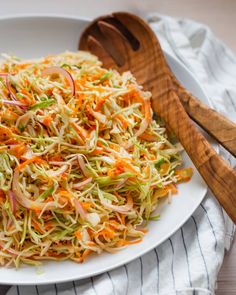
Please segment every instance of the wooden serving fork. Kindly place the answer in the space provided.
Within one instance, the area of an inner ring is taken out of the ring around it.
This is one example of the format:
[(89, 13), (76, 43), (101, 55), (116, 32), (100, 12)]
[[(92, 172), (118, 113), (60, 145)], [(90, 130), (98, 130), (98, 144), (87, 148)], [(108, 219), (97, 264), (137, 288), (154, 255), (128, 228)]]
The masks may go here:
[[(183, 146), (196, 167), (215, 196), (235, 223), (236, 223), (236, 173), (214, 150), (189, 117), (183, 106), (184, 105), (192, 118), (204, 127), (204, 118), (195, 112), (197, 107), (209, 117), (222, 120), (222, 117), (214, 111), (208, 109), (188, 92), (176, 79), (167, 64), (162, 50), (156, 36), (147, 23), (131, 13), (120, 12), (98, 18), (87, 27), (81, 37), (79, 47), (82, 50), (86, 50), (91, 52), (99, 57), (105, 67), (110, 68), (114, 68), (121, 72), (130, 70), (136, 78), (138, 82), (147, 90), (152, 91), (152, 107), (154, 112), (158, 113), (165, 121), (168, 126), (175, 134)], [(235, 124), (225, 119), (222, 126), (228, 136), (221, 136), (219, 141), (229, 150), (236, 155), (236, 148), (232, 143), (236, 143), (236, 129)], [(219, 129), (213, 127), (208, 124), (209, 133), (216, 137), (221, 133)]]

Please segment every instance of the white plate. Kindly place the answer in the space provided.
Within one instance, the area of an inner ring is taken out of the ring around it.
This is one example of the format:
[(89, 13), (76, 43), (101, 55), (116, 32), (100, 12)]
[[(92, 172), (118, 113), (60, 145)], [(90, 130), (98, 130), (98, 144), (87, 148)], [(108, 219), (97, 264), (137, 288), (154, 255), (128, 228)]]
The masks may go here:
[[(169, 237), (187, 221), (203, 199), (206, 193), (206, 186), (196, 170), (195, 170), (192, 180), (187, 183), (179, 185), (179, 194), (173, 198), (172, 204), (163, 206), (161, 213), (161, 219), (157, 222), (151, 222), (149, 225), (149, 232), (142, 243), (130, 246), (126, 249), (121, 251), (116, 254), (110, 254), (104, 253), (99, 256), (94, 256), (89, 259), (83, 264), (78, 264), (69, 261), (61, 262), (48, 262), (43, 265), (43, 274), (37, 274), (35, 267), (23, 266), (18, 270), (12, 269), (0, 268), (0, 284), (45, 284), (57, 282), (61, 282), (88, 277), (104, 272), (124, 264), (142, 255), (161, 243)], [(67, 50), (76, 50), (80, 33), (89, 21), (62, 16), (25, 16), (23, 17), (10, 17), (0, 19), (0, 52), (13, 53), (23, 58), (31, 58), (40, 57), (52, 53), (58, 53)], [(166, 54), (167, 59), (172, 69), (178, 78), (190, 91), (205, 102), (209, 103), (200, 85), (188, 71), (174, 58)], [(186, 166), (194, 166), (185, 153), (184, 158), (184, 162)]]

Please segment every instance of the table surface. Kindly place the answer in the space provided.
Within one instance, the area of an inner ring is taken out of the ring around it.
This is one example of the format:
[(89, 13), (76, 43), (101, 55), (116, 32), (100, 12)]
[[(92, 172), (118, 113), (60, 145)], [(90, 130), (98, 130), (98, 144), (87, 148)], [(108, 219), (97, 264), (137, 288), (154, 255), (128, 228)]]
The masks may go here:
[[(236, 19), (235, 15), (236, 9), (236, 0), (180, 0), (176, 1), (170, 0), (148, 0), (140, 1), (139, 5), (141, 5), (144, 12), (147, 8), (146, 2), (150, 11), (157, 11), (160, 13), (167, 14), (173, 16), (191, 18), (197, 21), (202, 22), (210, 26), (217, 36), (221, 39), (236, 53), (236, 33), (235, 35)], [(236, 295), (236, 282), (235, 278), (236, 272), (236, 242), (235, 240), (233, 246), (230, 252), (226, 254), (223, 265), (218, 277), (218, 288), (215, 295)], [(12, 5), (18, 3), (13, 0), (10, 0), (1, 2), (1, 10), (0, 15), (24, 12), (24, 7), (30, 0), (19, 1), (21, 5), (19, 7), (16, 5)], [(0, 286), (0, 295), (4, 295), (8, 287), (4, 286)], [(53, 12), (53, 6), (49, 4), (47, 12)], [(113, 9), (118, 10), (122, 9), (122, 5)], [(110, 2), (107, 2), (107, 6), (111, 7)], [(43, 12), (39, 8), (38, 12)], [(118, 1), (115, 3), (122, 3)], [(45, 1), (41, 0), (41, 3)]]

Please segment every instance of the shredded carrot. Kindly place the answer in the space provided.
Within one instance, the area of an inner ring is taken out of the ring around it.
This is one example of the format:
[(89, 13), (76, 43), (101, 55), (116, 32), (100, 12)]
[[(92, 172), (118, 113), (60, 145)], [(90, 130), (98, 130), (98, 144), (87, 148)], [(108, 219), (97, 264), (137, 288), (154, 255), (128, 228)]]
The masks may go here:
[(108, 97), (102, 97), (104, 98), (100, 98), (97, 103), (95, 109), (95, 111), (100, 111), (103, 105), (107, 98)]
[(80, 230), (79, 230), (75, 232), (75, 235), (79, 241), (80, 240), (82, 239), (82, 234)]
[(30, 105), (34, 104), (36, 102), (32, 94), (25, 88), (24, 87), (21, 91), (24, 95), (28, 97), (30, 100), (26, 100), (22, 98), (22, 99), (19, 100), (22, 101), (22, 102), (27, 104)]
[(107, 225), (107, 227), (97, 233), (94, 234), (97, 236), (101, 236), (101, 235), (105, 238), (111, 239), (113, 238), (115, 234), (114, 230), (113, 230), (109, 227)]
[(134, 241), (129, 241), (122, 239), (118, 241), (116, 245), (119, 247), (125, 246), (128, 245), (140, 243), (142, 240), (143, 239), (132, 240)]
[(179, 182), (183, 181), (184, 182), (189, 181), (191, 178), (193, 174), (193, 170), (190, 166), (189, 168), (180, 169), (175, 171), (175, 175), (177, 176)]
[(123, 128), (126, 129), (127, 129), (127, 128), (130, 124), (128, 120), (126, 120), (121, 114), (117, 114), (119, 115), (116, 115), (116, 117), (121, 123)]
[(136, 239), (138, 240), (128, 241), (124, 241), (124, 244), (127, 245), (136, 244), (141, 242), (143, 240), (141, 239)]
[(163, 175), (167, 174), (169, 170), (170, 165), (168, 164), (170, 163), (164, 163), (160, 165), (160, 174)]
[(18, 115), (14, 112), (10, 110), (5, 110), (1, 112), (0, 111), (0, 116), (2, 120), (13, 121), (14, 121), (20, 116)]
[(92, 203), (90, 202), (80, 202), (81, 205), (84, 210), (86, 211), (90, 208), (92, 207)]
[(4, 200), (5, 202), (6, 196), (3, 190), (0, 189), (0, 202), (1, 204)]
[(164, 197), (168, 194), (168, 190), (165, 188), (161, 188), (159, 189), (155, 192), (155, 196), (157, 199), (160, 198)]
[(166, 186), (166, 189), (170, 191), (172, 192), (170, 193), (176, 194), (178, 191), (175, 185), (174, 184), (170, 184)]
[(29, 67), (29, 63), (21, 63), (16, 66), (20, 69), (23, 69), (27, 67), (28, 65)]
[(146, 141), (153, 142), (157, 141), (158, 137), (157, 139), (157, 136), (146, 133), (144, 133), (140, 135), (139, 138)]
[(18, 144), (20, 145), (16, 145), (12, 147), (11, 148), (9, 151), (9, 153), (13, 155), (17, 158), (20, 159), (23, 154), (27, 151), (27, 147), (23, 144)]
[(71, 193), (70, 193), (67, 191), (63, 189), (60, 189), (59, 192), (60, 196), (65, 197), (69, 200), (71, 200)]
[(45, 223), (45, 229), (48, 230), (52, 228), (53, 227), (53, 223), (49, 221), (50, 222)]
[(12, 138), (12, 133), (10, 128), (4, 128), (0, 126), (0, 141), (4, 142), (5, 141), (9, 139), (10, 138)]
[(132, 172), (133, 172), (137, 175), (141, 176), (141, 175), (129, 162), (124, 160), (125, 159), (121, 159), (117, 160), (117, 161), (115, 165), (116, 165), (116, 168), (121, 169), (125, 168)]
[(27, 160), (22, 163), (17, 167), (15, 169), (16, 171), (20, 171), (22, 170), (28, 165), (32, 163), (42, 164), (46, 162), (40, 158), (36, 156), (33, 157)]
[(62, 158), (60, 154), (56, 155), (54, 155), (49, 157), (49, 161), (58, 161), (58, 162), (62, 161)]
[(0, 153), (6, 150), (8, 150), (8, 146), (0, 146)]
[(148, 229), (140, 229), (138, 230), (146, 234), (147, 233), (149, 232)]
[(49, 126), (53, 120), (51, 116), (49, 115), (47, 116), (45, 116), (43, 120), (43, 124), (46, 126)]
[(125, 225), (126, 224), (125, 220), (126, 216), (124, 214), (120, 214), (121, 220), (123, 225)]
[(118, 167), (117, 167), (113, 169), (108, 170), (107, 175), (111, 177), (112, 178), (113, 178), (122, 173), (125, 171), (124, 168), (125, 167), (120, 166)]
[(115, 220), (110, 220), (109, 222), (110, 226), (114, 227), (116, 229), (120, 226), (119, 222), (118, 222)]
[(89, 135), (87, 131), (85, 129), (78, 125), (73, 122), (70, 122), (70, 124), (77, 133), (78, 131), (78, 133), (82, 138), (84, 140), (89, 137)]
[(40, 224), (34, 219), (32, 219), (32, 223), (35, 229), (41, 233), (42, 234), (46, 233), (45, 232)]
[(81, 262), (83, 262), (86, 257), (90, 254), (91, 254), (92, 251), (90, 249), (86, 249), (82, 255), (81, 258)]
[(98, 150), (98, 148), (94, 150), (89, 154), (92, 155), (99, 155), (103, 153), (104, 152), (102, 148), (101, 150), (100, 147)]
[(145, 167), (145, 172), (148, 178), (151, 176), (151, 170), (149, 165)]

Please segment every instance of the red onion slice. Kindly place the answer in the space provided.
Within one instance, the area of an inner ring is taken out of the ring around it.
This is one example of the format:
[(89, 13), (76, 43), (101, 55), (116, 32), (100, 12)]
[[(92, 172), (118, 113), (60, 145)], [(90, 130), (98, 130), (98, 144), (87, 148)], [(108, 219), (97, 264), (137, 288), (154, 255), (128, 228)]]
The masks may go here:
[(0, 243), (0, 247), (5, 251), (13, 255), (18, 256), (29, 257), (33, 255), (32, 253), (23, 253), (25, 252), (15, 250), (11, 248), (6, 248), (3, 242), (1, 240)]
[(132, 198), (128, 196), (128, 200), (126, 205), (117, 206), (119, 205), (113, 205), (109, 203), (103, 198), (102, 197), (101, 202), (104, 206), (105, 207), (114, 211), (121, 213), (126, 213), (132, 209), (133, 207), (133, 202)]
[(60, 67), (54, 66), (47, 68), (42, 71), (42, 76), (54, 74), (58, 74), (64, 76), (69, 83), (71, 87), (72, 92), (72, 96), (76, 95), (75, 94), (75, 83), (73, 78), (71, 74), (66, 70)]
[(2, 100), (3, 104), (13, 105), (22, 107), (26, 107), (27, 106), (22, 103), (18, 101), (12, 100), (13, 101), (6, 100)]
[(120, 189), (125, 183), (128, 179), (129, 178), (124, 178), (120, 183), (116, 185), (116, 189)]
[(74, 199), (75, 209), (76, 207), (76, 213), (80, 215), (82, 219), (86, 219), (87, 215), (86, 211), (84, 210), (80, 202), (76, 199)]
[(19, 109), (24, 110), (26, 110), (26, 106), (20, 102), (18, 100), (16, 96), (12, 90), (11, 89), (10, 83), (9, 80), (9, 74), (7, 73), (0, 73), (0, 77), (4, 77), (5, 79), (6, 88), (7, 88), (11, 98), (12, 98), (13, 101), (16, 101), (16, 103), (9, 101), (7, 101), (7, 100), (3, 103), (11, 105), (15, 105), (19, 107)]
[(34, 210), (34, 209), (41, 210), (45, 209), (45, 206), (47, 206), (47, 210), (58, 208), (58, 204), (55, 202), (44, 202), (34, 201), (29, 199), (23, 194), (21, 189), (19, 185), (19, 171), (15, 171), (13, 176), (13, 180), (12, 189), (15, 195), (17, 202), (19, 202), (23, 207)]
[(17, 98), (14, 93), (11, 89), (11, 86), (9, 80), (9, 76), (6, 76), (6, 86), (10, 94), (10, 96), (13, 100), (17, 101)]
[(9, 74), (7, 73), (0, 73), (0, 77), (8, 77)]
[(87, 168), (86, 169), (85, 162), (83, 156), (84, 155), (78, 155), (77, 157), (79, 165), (82, 171), (82, 172), (84, 175), (85, 176), (89, 178), (91, 175)]
[(11, 90), (9, 80), (9, 74), (7, 73), (0, 73), (0, 77), (4, 77), (5, 79), (5, 83), (9, 93), (10, 93), (10, 97), (14, 100), (17, 100), (15, 95)]
[(81, 189), (85, 187), (87, 184), (91, 183), (92, 179), (91, 177), (81, 182), (74, 184), (73, 183), (73, 188), (77, 189)]

